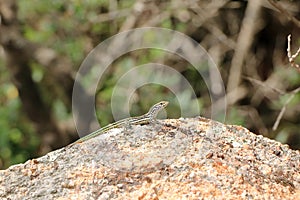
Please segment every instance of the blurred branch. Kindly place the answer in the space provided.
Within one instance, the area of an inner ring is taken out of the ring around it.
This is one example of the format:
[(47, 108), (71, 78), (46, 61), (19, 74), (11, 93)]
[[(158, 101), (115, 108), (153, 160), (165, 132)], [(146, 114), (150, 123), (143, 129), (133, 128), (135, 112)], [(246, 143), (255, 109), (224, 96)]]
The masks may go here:
[(222, 43), (226, 45), (231, 51), (231, 49), (235, 49), (236, 47), (236, 42), (225, 34), (216, 24), (209, 23), (205, 23), (207, 24), (204, 24), (204, 28), (205, 26), (211, 33), (212, 34)]
[(268, 132), (268, 130), (261, 116), (256, 108), (251, 106), (240, 106), (241, 110), (245, 116), (248, 115), (252, 121), (252, 122), (257, 129), (259, 134), (266, 136), (266, 135)]
[(299, 91), (300, 93), (300, 87), (294, 90), (289, 93), (291, 95), (285, 102), (275, 122), (272, 128), (273, 132), (274, 131), (277, 129), (281, 119), (282, 119), (283, 115), (286, 110), (287, 105), (290, 103), (290, 102), (295, 96)]
[(300, 73), (300, 68), (298, 64), (295, 63), (295, 58), (299, 55), (300, 51), (300, 46), (297, 51), (294, 55), (292, 55), (291, 50), (291, 34), (289, 34), (287, 39), (288, 39), (287, 55), (288, 55), (289, 62), (293, 68), (294, 66)]
[(281, 95), (283, 95), (286, 93), (282, 91), (281, 90), (274, 87), (272, 87), (267, 84), (265, 84), (265, 82), (249, 77), (247, 77), (243, 76), (243, 78), (251, 82), (264, 87), (267, 88), (268, 88), (277, 93)]
[(241, 78), (242, 68), (243, 63), (246, 55), (251, 44), (253, 40), (255, 29), (259, 17), (259, 13), (261, 6), (261, 0), (255, 0), (251, 1), (248, 1), (248, 5), (246, 10), (244, 19), (243, 20), (242, 25), (238, 38), (235, 51), (230, 69), (227, 87), (228, 92), (236, 91), (235, 89), (239, 86)]
[(270, 4), (274, 6), (276, 8), (282, 13), (290, 20), (296, 25), (299, 27), (300, 27), (300, 21), (298, 20), (293, 16), (284, 8), (278, 3), (278, 0), (268, 0)]
[(89, 20), (89, 22), (94, 23), (101, 23), (109, 21), (117, 20), (118, 18), (127, 17), (130, 13), (131, 10), (129, 9), (123, 9), (121, 10), (114, 10), (107, 13), (100, 14), (94, 17), (91, 17)]
[[(286, 110), (287, 105), (290, 103), (290, 102), (295, 96), (299, 91), (300, 93), (300, 88), (298, 88), (289, 93), (292, 95), (286, 100), (272, 128), (273, 132), (274, 131), (277, 129), (281, 119), (282, 119), (283, 115)], [(290, 65), (294, 67), (300, 72), (300, 68), (298, 64), (295, 63), (295, 59), (300, 53), (300, 46), (298, 49), (296, 53), (292, 55), (291, 50), (291, 34), (289, 34), (287, 38), (288, 40), (287, 54), (289, 61)]]
[(201, 26), (210, 19), (216, 16), (221, 8), (222, 8), (230, 1), (228, 0), (221, 0), (216, 1), (213, 1), (208, 4), (204, 3), (199, 5), (195, 4), (194, 3), (189, 6), (189, 9), (195, 13), (196, 13), (197, 16), (198, 17), (193, 19), (195, 24), (199, 27)]
[(139, 17), (143, 12), (146, 9), (145, 4), (145, 3), (141, 1), (137, 1), (134, 5), (130, 15), (127, 15), (126, 19), (122, 24), (119, 31), (120, 32), (127, 30), (132, 29), (136, 23), (136, 22), (139, 18)]

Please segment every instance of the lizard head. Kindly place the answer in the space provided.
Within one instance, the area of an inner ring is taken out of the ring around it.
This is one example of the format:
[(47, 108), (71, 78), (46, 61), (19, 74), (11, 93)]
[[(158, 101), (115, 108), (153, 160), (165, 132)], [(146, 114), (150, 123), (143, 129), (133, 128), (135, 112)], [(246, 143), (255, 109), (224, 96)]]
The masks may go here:
[(148, 115), (153, 119), (155, 119), (158, 113), (168, 105), (170, 103), (167, 101), (162, 101), (160, 102), (159, 102), (154, 105), (150, 108), (148, 113), (146, 114)]

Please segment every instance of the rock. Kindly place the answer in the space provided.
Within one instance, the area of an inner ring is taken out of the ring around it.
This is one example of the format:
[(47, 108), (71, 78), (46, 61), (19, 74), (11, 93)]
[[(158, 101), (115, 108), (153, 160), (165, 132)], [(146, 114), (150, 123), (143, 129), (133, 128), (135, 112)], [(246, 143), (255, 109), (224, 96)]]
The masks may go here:
[(202, 199), (300, 199), (300, 151), (291, 150), (288, 146), (264, 137), (258, 136), (239, 126), (226, 125), (200, 117), (179, 120), (173, 119), (162, 120), (155, 124), (140, 126), (133, 126), (130, 130), (116, 129), (85, 142), (51, 152), (40, 158), (30, 160), (25, 163), (12, 166), (6, 170), (0, 170), (0, 199), (7, 199)]

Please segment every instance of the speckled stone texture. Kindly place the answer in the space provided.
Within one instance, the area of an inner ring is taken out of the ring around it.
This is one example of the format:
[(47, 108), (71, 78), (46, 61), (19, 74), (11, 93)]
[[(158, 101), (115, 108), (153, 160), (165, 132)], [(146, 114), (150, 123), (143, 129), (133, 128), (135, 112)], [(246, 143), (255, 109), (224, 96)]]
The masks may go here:
[(142, 126), (133, 126), (129, 129), (116, 129), (85, 142), (57, 150), (37, 159), (30, 160), (23, 164), (12, 166), (8, 169), (0, 171), (0, 199), (154, 199), (300, 199), (300, 151), (291, 150), (288, 146), (261, 136), (258, 136), (239, 126), (226, 125), (203, 118), (198, 118), (162, 120), (154, 124)]

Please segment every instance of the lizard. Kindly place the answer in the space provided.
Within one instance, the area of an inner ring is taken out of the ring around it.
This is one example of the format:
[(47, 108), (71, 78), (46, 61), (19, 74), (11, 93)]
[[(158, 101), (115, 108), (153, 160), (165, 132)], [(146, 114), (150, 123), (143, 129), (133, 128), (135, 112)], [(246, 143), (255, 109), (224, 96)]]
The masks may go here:
[(81, 138), (67, 146), (71, 146), (78, 143), (81, 143), (95, 137), (99, 135), (105, 134), (107, 132), (112, 129), (117, 128), (125, 127), (129, 125), (142, 125), (152, 123), (155, 121), (157, 116), (159, 112), (167, 106), (169, 102), (167, 101), (162, 101), (153, 105), (146, 114), (139, 116), (126, 118), (110, 124), (91, 133)]

